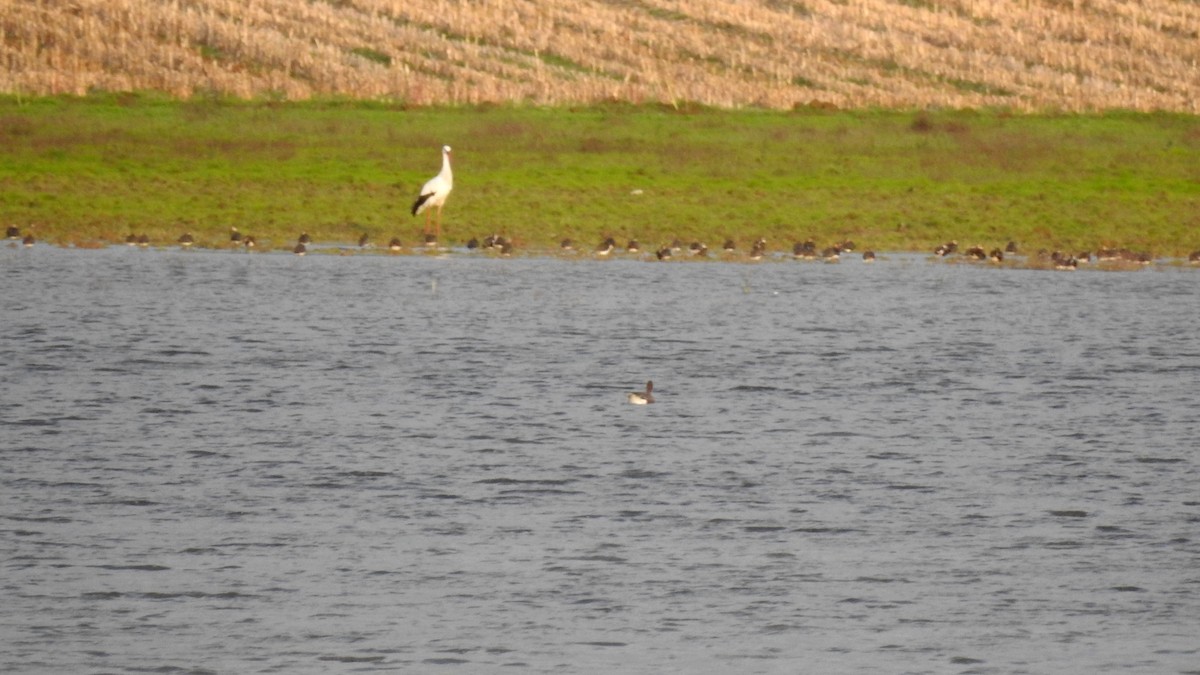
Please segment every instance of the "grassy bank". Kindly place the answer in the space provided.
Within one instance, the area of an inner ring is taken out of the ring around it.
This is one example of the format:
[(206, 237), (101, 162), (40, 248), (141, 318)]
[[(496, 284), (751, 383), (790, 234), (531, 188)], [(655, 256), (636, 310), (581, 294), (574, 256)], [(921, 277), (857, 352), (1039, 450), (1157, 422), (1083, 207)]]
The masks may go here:
[(718, 244), (730, 236), (745, 244), (762, 235), (780, 249), (811, 236), (821, 243), (844, 239), (882, 250), (927, 250), (947, 239), (990, 247), (1015, 239), (1028, 249), (1120, 246), (1179, 256), (1200, 247), (1200, 121), (1188, 115), (1013, 116), (997, 113), (682, 111), (667, 107), (403, 109), (364, 102), (254, 103), (211, 99), (177, 102), (149, 95), (0, 100), (0, 219), (51, 241), (81, 245), (121, 241), (133, 231), (165, 245), (189, 229), (201, 245), (223, 245), (233, 225), (270, 246), (290, 245), (303, 229), (319, 241), (353, 241), (366, 231), (378, 242), (394, 236), (415, 243), (422, 224), (407, 212), (420, 185), (439, 169), (441, 144), (455, 146), (455, 190), (446, 207), (443, 241), (453, 243), (498, 232), (526, 247), (553, 247), (566, 236), (588, 245), (609, 235), (653, 245), (676, 238)]

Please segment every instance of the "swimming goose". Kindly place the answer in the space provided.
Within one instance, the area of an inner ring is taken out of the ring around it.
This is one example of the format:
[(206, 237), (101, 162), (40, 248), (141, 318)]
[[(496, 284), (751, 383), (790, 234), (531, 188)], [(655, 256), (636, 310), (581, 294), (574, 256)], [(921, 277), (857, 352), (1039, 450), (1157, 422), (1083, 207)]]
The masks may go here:
[(646, 405), (654, 402), (654, 398), (652, 394), (653, 385), (653, 381), (647, 381), (645, 389), (643, 392), (630, 392), (627, 396), (629, 403), (637, 405)]
[(185, 233), (178, 238), (178, 242), (182, 247), (186, 248), (192, 246), (194, 243), (194, 237), (189, 233)]
[(613, 237), (609, 237), (596, 247), (595, 252), (597, 256), (608, 256), (615, 248), (615, 241)]

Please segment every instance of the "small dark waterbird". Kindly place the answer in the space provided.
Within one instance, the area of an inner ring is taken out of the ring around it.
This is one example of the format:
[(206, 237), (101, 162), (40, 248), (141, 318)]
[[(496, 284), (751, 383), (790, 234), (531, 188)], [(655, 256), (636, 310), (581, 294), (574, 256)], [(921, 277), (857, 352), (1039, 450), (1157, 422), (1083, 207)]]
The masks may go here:
[(627, 394), (627, 399), (629, 403), (637, 405), (646, 405), (654, 402), (654, 398), (652, 394), (653, 386), (653, 381), (647, 381), (645, 390), (640, 392), (631, 392)]

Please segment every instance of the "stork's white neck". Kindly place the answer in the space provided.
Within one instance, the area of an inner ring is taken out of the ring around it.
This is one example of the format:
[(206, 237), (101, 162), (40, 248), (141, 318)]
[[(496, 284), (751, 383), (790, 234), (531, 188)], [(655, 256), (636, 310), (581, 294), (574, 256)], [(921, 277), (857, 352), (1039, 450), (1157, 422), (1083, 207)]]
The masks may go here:
[(450, 159), (450, 150), (443, 150), (443, 158), (442, 167), (439, 176), (445, 180), (448, 184), (452, 185), (453, 181), (453, 177)]

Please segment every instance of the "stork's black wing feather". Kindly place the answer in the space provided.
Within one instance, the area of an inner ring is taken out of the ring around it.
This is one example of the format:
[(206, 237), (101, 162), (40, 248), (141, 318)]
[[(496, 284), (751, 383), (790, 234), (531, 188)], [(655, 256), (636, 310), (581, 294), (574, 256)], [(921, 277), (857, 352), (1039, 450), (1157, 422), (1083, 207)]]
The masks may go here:
[(413, 204), (411, 209), (412, 215), (416, 215), (421, 205), (423, 204), (435, 194), (431, 192), (429, 193), (420, 195), (416, 201)]

